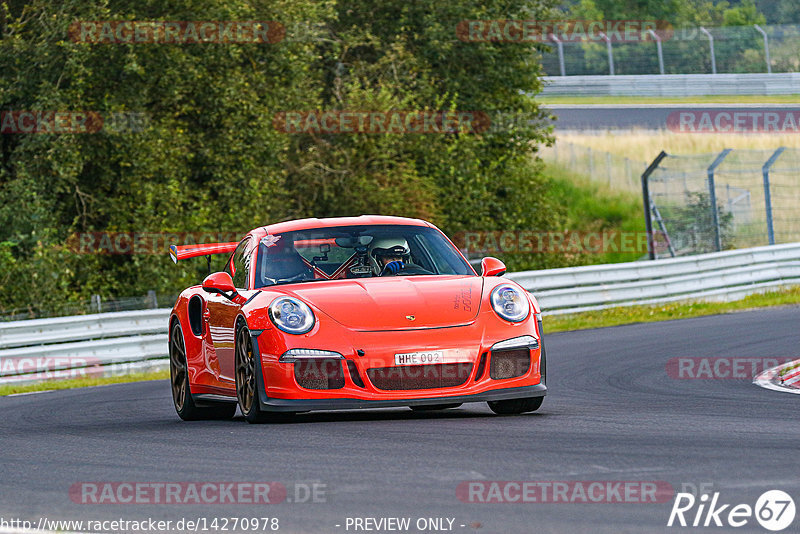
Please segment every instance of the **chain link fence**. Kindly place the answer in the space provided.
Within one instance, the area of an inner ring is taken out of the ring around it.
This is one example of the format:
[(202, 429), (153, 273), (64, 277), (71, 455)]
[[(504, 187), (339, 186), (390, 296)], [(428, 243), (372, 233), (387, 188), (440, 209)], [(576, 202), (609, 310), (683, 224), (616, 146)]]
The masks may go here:
[(542, 62), (546, 75), (553, 76), (628, 74), (691, 74), (800, 72), (800, 25), (755, 25), (710, 28), (682, 28), (666, 31), (646, 32), (638, 42), (599, 42), (595, 40), (564, 42), (559, 46), (551, 36), (550, 50), (542, 54)]
[[(800, 149), (779, 148), (772, 150), (725, 150), (718, 153), (687, 155), (665, 154), (647, 179), (652, 229), (656, 236), (654, 257), (679, 256), (724, 250), (800, 241)], [(648, 163), (565, 141), (557, 141), (552, 147), (542, 147), (540, 154), (543, 160), (615, 190), (642, 194), (641, 177), (648, 167)], [(717, 207), (716, 217), (711, 209), (712, 195)]]
[(646, 180), (644, 195), (649, 198), (652, 229), (656, 234), (655, 256), (678, 256), (780, 243), (800, 242), (800, 150), (780, 148), (776, 150), (725, 150), (719, 153), (684, 156), (665, 154), (657, 159), (657, 165)]

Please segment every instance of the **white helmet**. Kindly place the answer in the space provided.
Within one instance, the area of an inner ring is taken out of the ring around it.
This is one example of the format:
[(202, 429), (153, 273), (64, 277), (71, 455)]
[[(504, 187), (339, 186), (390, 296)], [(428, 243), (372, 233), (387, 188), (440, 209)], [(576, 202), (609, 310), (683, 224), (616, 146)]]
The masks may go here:
[(369, 260), (375, 274), (380, 275), (383, 270), (383, 265), (380, 260), (383, 257), (398, 257), (407, 263), (410, 256), (410, 250), (406, 240), (398, 235), (393, 237), (382, 237), (373, 239), (369, 247)]

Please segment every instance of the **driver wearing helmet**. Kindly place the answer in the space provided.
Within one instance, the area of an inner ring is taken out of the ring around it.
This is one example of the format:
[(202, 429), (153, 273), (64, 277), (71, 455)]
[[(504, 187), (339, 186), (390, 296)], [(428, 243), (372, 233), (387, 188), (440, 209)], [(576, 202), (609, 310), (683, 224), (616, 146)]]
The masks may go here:
[(369, 257), (372, 264), (374, 274), (378, 276), (395, 275), (402, 270), (405, 269), (410, 257), (410, 250), (405, 239), (401, 237), (385, 237), (381, 238), (375, 238), (370, 244)]

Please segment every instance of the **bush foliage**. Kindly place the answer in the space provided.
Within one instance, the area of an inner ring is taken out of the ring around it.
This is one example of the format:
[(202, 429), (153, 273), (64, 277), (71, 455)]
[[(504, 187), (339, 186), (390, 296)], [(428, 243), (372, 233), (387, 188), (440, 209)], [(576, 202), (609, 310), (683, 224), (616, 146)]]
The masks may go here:
[[(76, 253), (69, 245), (70, 236), (83, 232), (244, 232), (255, 226), (293, 218), (381, 213), (427, 218), (449, 233), (465, 230), (557, 228), (565, 211), (547, 196), (547, 184), (535, 155), (537, 146), (548, 141), (548, 129), (527, 124), (476, 134), (284, 134), (272, 126), (275, 113), (290, 110), (463, 110), (543, 115), (529, 95), (541, 89), (537, 51), (527, 44), (461, 42), (454, 29), (462, 19), (547, 18), (551, 0), (522, 3), (468, 0), (436, 4), (389, 0), (378, 2), (287, 0), (256, 2), (241, 0), (107, 0), (103, 2), (31, 0), (3, 3), (0, 15), (0, 102), (4, 111), (96, 111), (103, 115), (141, 113), (143, 127), (86, 134), (8, 134), (0, 136), (0, 310), (50, 308), (96, 294), (109, 298), (143, 294), (150, 290), (170, 295), (202, 278), (204, 261), (174, 266), (165, 254), (109, 255)], [(71, 41), (68, 28), (74, 21), (279, 21), (287, 28), (286, 39), (274, 44), (94, 44)]]

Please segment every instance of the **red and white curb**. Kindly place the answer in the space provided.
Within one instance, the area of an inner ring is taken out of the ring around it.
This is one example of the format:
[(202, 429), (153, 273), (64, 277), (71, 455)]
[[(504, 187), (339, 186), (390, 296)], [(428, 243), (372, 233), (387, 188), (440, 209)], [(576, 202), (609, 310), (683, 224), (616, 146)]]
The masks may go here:
[(765, 388), (789, 393), (800, 394), (800, 360), (795, 360), (764, 371), (755, 377), (754, 382), (755, 384)]

